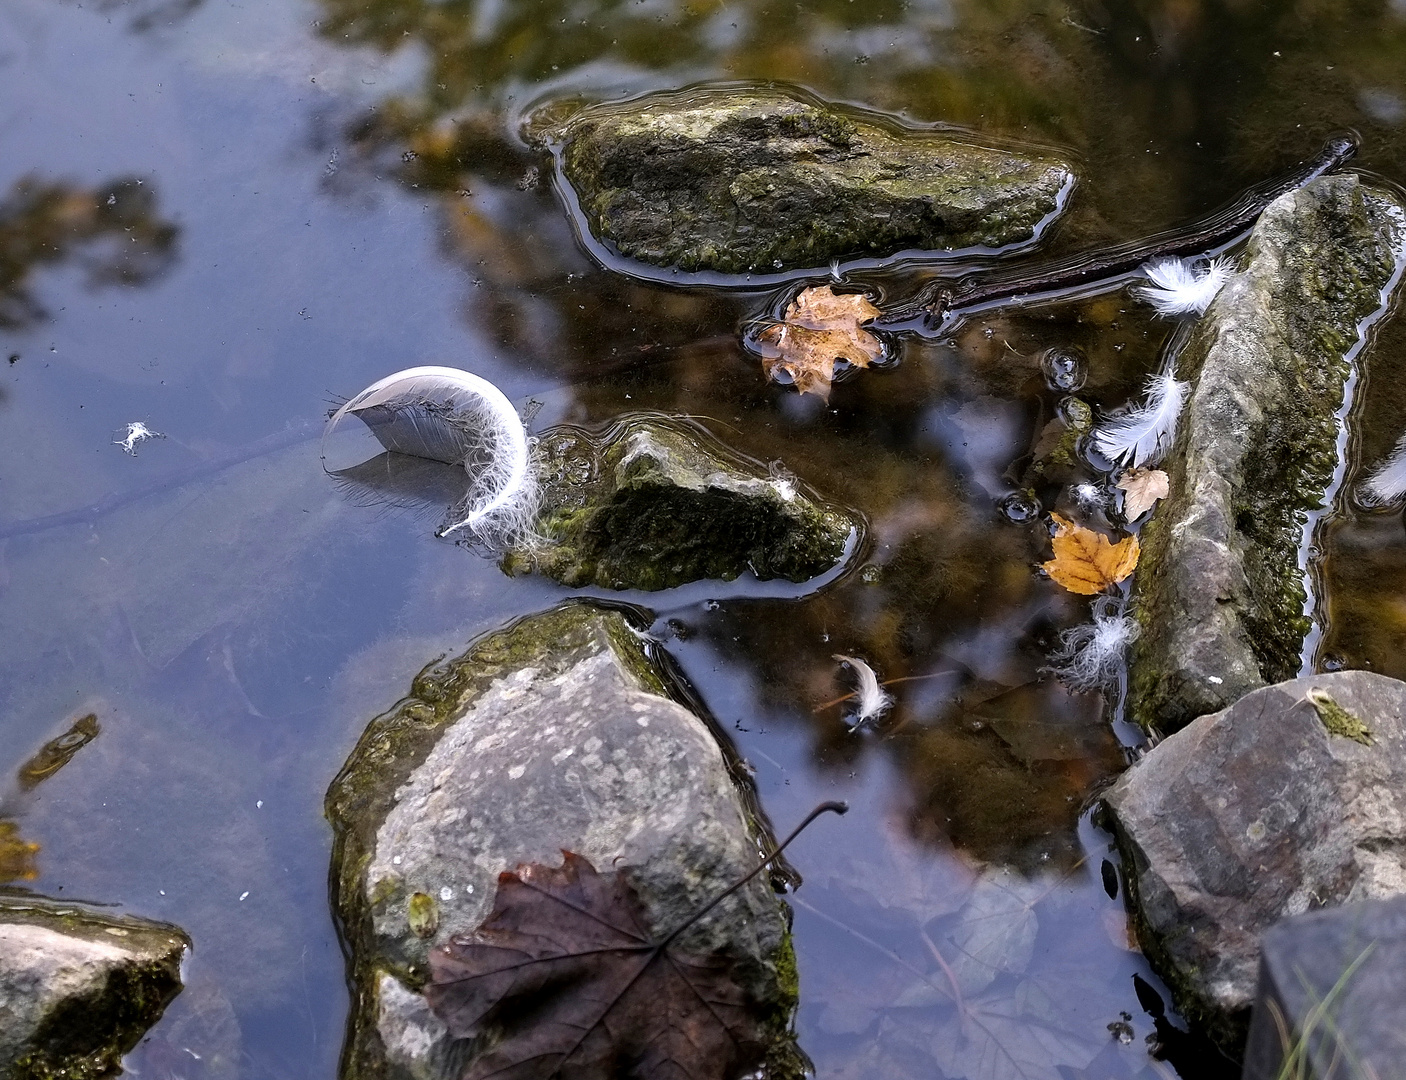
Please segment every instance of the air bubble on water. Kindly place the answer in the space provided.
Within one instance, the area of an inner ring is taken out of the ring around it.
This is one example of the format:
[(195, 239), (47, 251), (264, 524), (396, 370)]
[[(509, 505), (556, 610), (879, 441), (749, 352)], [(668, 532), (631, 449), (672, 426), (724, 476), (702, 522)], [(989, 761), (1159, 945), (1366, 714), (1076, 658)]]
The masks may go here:
[(1041, 366), (1048, 387), (1052, 390), (1064, 392), (1074, 392), (1083, 387), (1087, 377), (1087, 359), (1080, 349), (1070, 347), (1055, 347), (1046, 351), (1041, 359)]
[(1020, 491), (1009, 494), (999, 501), (997, 505), (998, 512), (1009, 521), (1013, 523), (1024, 523), (1038, 517), (1042, 511), (1041, 503), (1030, 492)]

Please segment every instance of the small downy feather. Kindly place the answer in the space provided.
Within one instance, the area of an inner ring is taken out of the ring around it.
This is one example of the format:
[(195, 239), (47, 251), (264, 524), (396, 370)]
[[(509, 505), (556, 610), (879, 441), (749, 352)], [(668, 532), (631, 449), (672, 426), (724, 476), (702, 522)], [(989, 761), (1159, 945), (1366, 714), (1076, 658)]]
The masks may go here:
[(833, 659), (847, 665), (853, 672), (857, 681), (857, 705), (851, 714), (850, 730), (854, 731), (870, 721), (878, 718), (892, 706), (893, 698), (880, 685), (876, 674), (870, 665), (858, 658), (835, 653)]
[(1074, 691), (1089, 691), (1107, 688), (1116, 684), (1126, 650), (1139, 636), (1140, 628), (1135, 619), (1121, 612), (1121, 602), (1115, 597), (1103, 597), (1094, 605), (1093, 622), (1068, 629), (1061, 633), (1059, 647), (1051, 656), (1049, 670)]
[(443, 536), (464, 529), (489, 547), (505, 547), (531, 537), (537, 494), (526, 429), (511, 403), (492, 382), (457, 368), (427, 366), (402, 370), (378, 381), (342, 405), (328, 422), (328, 436), (349, 415), (362, 420), (387, 451), (463, 466), (470, 477), (469, 490), (437, 534)]
[(1188, 383), (1177, 381), (1173, 372), (1152, 375), (1146, 380), (1146, 402), (1106, 421), (1093, 433), (1093, 443), (1096, 449), (1112, 462), (1142, 467), (1159, 461), (1170, 448), (1174, 440), (1177, 422), (1190, 387)]
[(1151, 284), (1133, 288), (1134, 294), (1154, 307), (1159, 315), (1166, 316), (1190, 312), (1201, 314), (1205, 312), (1232, 272), (1231, 260), (1221, 257), (1212, 259), (1198, 271), (1195, 260), (1185, 260), (1172, 257), (1144, 264), (1142, 271)]
[(1371, 507), (1381, 507), (1396, 501), (1406, 494), (1406, 434), (1403, 434), (1388, 457), (1376, 468), (1363, 484), (1359, 493), (1359, 499), (1365, 505)]

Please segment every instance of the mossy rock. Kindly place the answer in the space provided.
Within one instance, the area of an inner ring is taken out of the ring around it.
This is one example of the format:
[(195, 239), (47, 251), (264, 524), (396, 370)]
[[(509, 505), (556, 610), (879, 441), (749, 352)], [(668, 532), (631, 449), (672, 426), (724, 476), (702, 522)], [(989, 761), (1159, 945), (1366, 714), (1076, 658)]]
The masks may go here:
[(1145, 728), (1173, 731), (1198, 716), (1223, 708), (1252, 689), (1295, 676), (1309, 623), (1300, 553), (1310, 514), (1321, 507), (1338, 465), (1339, 412), (1363, 322), (1384, 310), (1382, 292), (1391, 279), (1402, 238), (1402, 208), (1395, 194), (1365, 185), (1352, 174), (1321, 178), (1272, 202), (1256, 225), (1240, 261), (1244, 269), (1229, 280), (1198, 325), (1178, 361), (1178, 377), (1194, 382), (1169, 460), (1170, 493), (1144, 531), (1134, 610), (1143, 632), (1132, 653), (1130, 715)]
[[(669, 931), (751, 869), (769, 840), (754, 799), (716, 727), (671, 698), (672, 677), (621, 611), (575, 600), (482, 637), (461, 656), (430, 665), (415, 678), (409, 698), (370, 723), (328, 794), (326, 808), (334, 829), (333, 876), (335, 909), (347, 948), (353, 1003), (342, 1067), (343, 1080), (457, 1080), (486, 1041), (454, 1039), (422, 996), (430, 949), (479, 925), (492, 908), (499, 873), (525, 861), (559, 865), (563, 848), (578, 853), (603, 872), (627, 866), (655, 934)], [(799, 1076), (804, 1067), (790, 1026), (798, 995), (787, 911), (762, 874), (681, 936), (680, 946), (695, 952), (724, 951), (735, 958), (770, 1039), (776, 1080)]]
[(176, 927), (16, 892), (0, 895), (0, 1075), (7, 1080), (94, 1080), (119, 1074), (121, 1060), (158, 1019), (181, 987), (180, 965), (191, 942)]
[(947, 132), (915, 131), (879, 114), (840, 108), (800, 92), (754, 89), (711, 89), (662, 94), (582, 110), (559, 129), (564, 174), (576, 192), (593, 235), (627, 256), (662, 267), (740, 273), (824, 266), (834, 259), (888, 255), (907, 249), (999, 248), (1032, 241), (1061, 208), (1074, 176), (1069, 165), (1053, 156), (996, 149)]
[(536, 450), (542, 479), (542, 509), (536, 528), (547, 543), (510, 553), (503, 565), (511, 574), (534, 570), (572, 587), (591, 585), (615, 589), (659, 590), (702, 579), (732, 580), (748, 571), (762, 580), (780, 578), (801, 583), (835, 568), (859, 526), (856, 518), (823, 502), (794, 478), (773, 473), (735, 453), (689, 421), (642, 415), (623, 419), (601, 437), (578, 428), (562, 427), (543, 433)]

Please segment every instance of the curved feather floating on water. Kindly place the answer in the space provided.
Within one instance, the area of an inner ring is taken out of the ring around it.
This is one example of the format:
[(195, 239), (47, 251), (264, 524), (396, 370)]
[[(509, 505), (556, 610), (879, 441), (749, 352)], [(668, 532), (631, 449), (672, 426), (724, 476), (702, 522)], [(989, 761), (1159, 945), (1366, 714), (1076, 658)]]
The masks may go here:
[(1363, 484), (1359, 494), (1360, 499), (1364, 505), (1375, 507), (1383, 506), (1396, 501), (1406, 494), (1406, 434), (1403, 434), (1388, 457), (1376, 468)]
[(1145, 403), (1107, 421), (1093, 432), (1094, 447), (1111, 461), (1140, 467), (1158, 461), (1170, 448), (1174, 440), (1177, 422), (1190, 387), (1188, 383), (1177, 381), (1173, 372), (1154, 374), (1147, 379)]
[(471, 479), (468, 494), (436, 535), (444, 536), (463, 528), (489, 546), (505, 546), (530, 535), (537, 493), (525, 427), (512, 404), (493, 383), (458, 368), (426, 366), (403, 370), (377, 381), (341, 406), (328, 422), (328, 435), (348, 416), (362, 420), (387, 451), (463, 466)]
[(868, 722), (881, 716), (893, 704), (893, 698), (879, 683), (877, 675), (871, 666), (861, 659), (835, 653), (833, 659), (845, 664), (854, 672), (857, 682), (857, 706), (852, 715), (851, 731), (856, 730)]

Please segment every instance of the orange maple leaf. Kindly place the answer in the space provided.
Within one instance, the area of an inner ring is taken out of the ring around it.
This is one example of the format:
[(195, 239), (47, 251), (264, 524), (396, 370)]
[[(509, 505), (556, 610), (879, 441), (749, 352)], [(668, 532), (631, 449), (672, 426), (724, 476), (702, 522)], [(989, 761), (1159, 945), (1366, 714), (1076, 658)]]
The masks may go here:
[(805, 289), (788, 305), (782, 321), (767, 327), (756, 338), (767, 377), (774, 381), (790, 382), (800, 393), (813, 393), (828, 401), (836, 361), (842, 359), (862, 369), (883, 356), (881, 340), (860, 327), (882, 312), (862, 294), (835, 294), (828, 285)]
[(1094, 595), (1127, 578), (1136, 567), (1140, 554), (1137, 536), (1130, 536), (1114, 545), (1103, 534), (1076, 524), (1058, 514), (1051, 514), (1057, 528), (1053, 540), (1054, 558), (1044, 563), (1043, 568), (1052, 579), (1070, 591), (1084, 595)]

